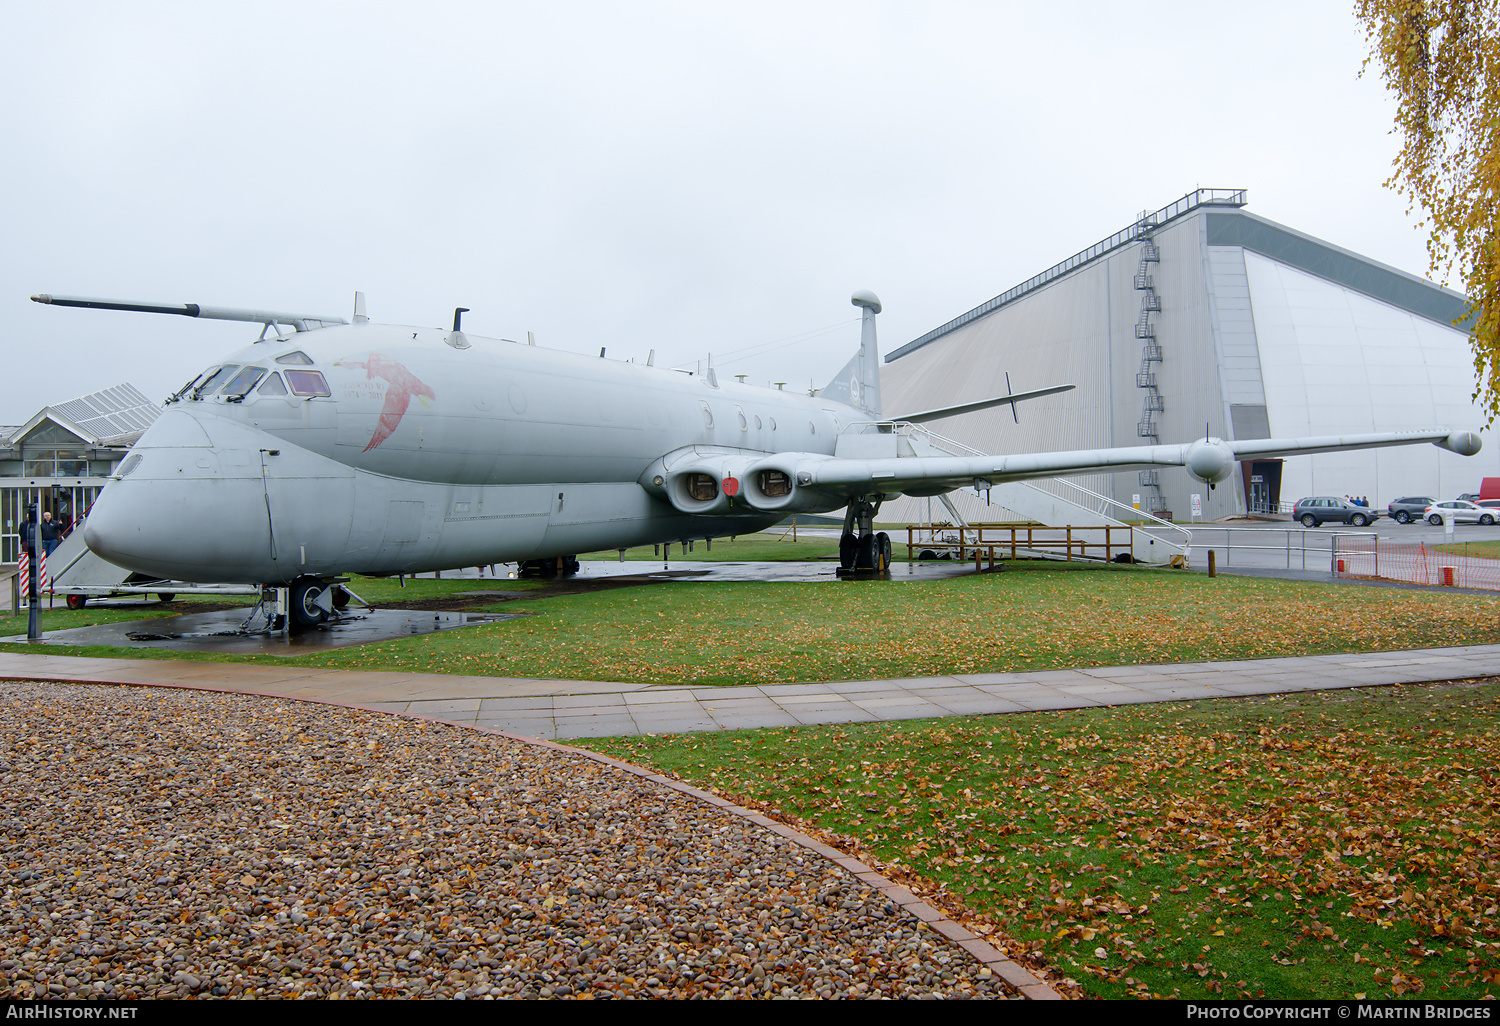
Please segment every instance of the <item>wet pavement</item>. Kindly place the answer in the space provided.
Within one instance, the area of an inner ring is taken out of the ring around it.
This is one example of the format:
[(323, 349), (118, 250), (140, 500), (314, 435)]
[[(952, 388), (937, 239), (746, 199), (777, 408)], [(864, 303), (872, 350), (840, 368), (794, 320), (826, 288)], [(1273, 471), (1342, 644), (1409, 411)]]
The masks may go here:
[[(62, 646), (101, 646), (160, 649), (225, 654), (297, 656), (316, 651), (397, 639), (512, 619), (522, 614), (412, 611), (380, 609), (357, 612), (321, 626), (301, 632), (242, 631), (251, 610), (247, 607), (234, 609), (121, 622), (47, 632), (38, 644)], [(4, 642), (26, 642), (25, 634), (0, 639)], [(250, 627), (264, 626), (264, 619), (257, 617)]]

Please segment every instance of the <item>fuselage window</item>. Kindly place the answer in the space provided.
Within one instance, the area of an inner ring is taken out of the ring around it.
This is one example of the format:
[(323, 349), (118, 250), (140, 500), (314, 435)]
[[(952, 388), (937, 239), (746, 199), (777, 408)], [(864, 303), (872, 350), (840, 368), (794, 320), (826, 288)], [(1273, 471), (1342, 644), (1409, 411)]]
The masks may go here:
[(284, 395), (288, 392), (279, 374), (273, 371), (258, 388), (258, 394), (265, 395)]
[(776, 423), (774, 418), (769, 418), (769, 425), (772, 431), (776, 430)]
[(277, 364), (307, 365), (311, 365), (314, 361), (304, 353), (300, 351), (293, 351), (276, 358)]
[(251, 390), (257, 382), (265, 373), (265, 368), (248, 366), (243, 368), (220, 390), (220, 394), (228, 396), (242, 396)]
[(293, 394), (301, 396), (331, 396), (330, 392), (323, 374), (317, 371), (297, 370), (288, 370), (284, 371), (289, 386)]
[(757, 430), (762, 430), (762, 422), (760, 417), (757, 414), (754, 419), (755, 426)]
[(193, 389), (192, 398), (197, 399), (203, 395), (212, 392), (238, 369), (240, 365), (224, 365)]

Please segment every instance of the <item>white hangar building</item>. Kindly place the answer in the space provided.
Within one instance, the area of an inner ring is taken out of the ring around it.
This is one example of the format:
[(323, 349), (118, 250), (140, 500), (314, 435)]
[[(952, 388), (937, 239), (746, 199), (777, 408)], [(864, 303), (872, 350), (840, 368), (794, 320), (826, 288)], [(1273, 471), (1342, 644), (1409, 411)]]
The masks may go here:
[[(1185, 442), (1208, 434), (1229, 439), (1334, 435), (1441, 426), (1477, 431), (1486, 419), (1473, 401), (1474, 369), (1467, 333), (1453, 326), (1468, 310), (1465, 296), (1247, 212), (1244, 190), (1198, 190), (888, 354), (881, 375), (887, 415), (1006, 395), (1007, 377), (1015, 391), (1073, 382), (1077, 389), (1020, 404), (1017, 423), (1006, 406), (934, 423), (941, 434), (983, 452), (1045, 451)], [(1128, 506), (1168, 511), (1188, 521), (1192, 493), (1202, 495), (1204, 520), (1252, 510), (1270, 511), (1309, 495), (1367, 496), (1375, 508), (1408, 494), (1448, 498), (1479, 489), (1481, 477), (1500, 476), (1500, 439), (1486, 430), (1484, 451), (1469, 459), (1426, 445), (1247, 462), (1212, 492), (1182, 469), (1079, 476), (1073, 480)], [(1002, 520), (1004, 513), (969, 491), (952, 498), (970, 522)], [(927, 520), (927, 500), (888, 503), (881, 518)]]

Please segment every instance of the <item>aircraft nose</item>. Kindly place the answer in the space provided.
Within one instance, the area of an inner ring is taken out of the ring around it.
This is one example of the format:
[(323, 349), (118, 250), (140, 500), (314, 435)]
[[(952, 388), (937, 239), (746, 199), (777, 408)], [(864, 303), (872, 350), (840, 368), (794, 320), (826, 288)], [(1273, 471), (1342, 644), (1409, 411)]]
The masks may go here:
[(151, 499), (143, 483), (116, 481), (109, 484), (98, 497), (83, 523), (84, 541), (90, 550), (104, 559), (131, 570), (168, 577), (167, 567), (160, 565), (165, 557), (170, 561), (171, 552), (161, 542), (160, 526), (163, 513)]
[(83, 524), (83, 535), (86, 546), (94, 553), (113, 562), (115, 557), (124, 553), (123, 537), (125, 524), (119, 515), (115, 514), (116, 505), (112, 500), (113, 489), (106, 488), (98, 497), (88, 512)]

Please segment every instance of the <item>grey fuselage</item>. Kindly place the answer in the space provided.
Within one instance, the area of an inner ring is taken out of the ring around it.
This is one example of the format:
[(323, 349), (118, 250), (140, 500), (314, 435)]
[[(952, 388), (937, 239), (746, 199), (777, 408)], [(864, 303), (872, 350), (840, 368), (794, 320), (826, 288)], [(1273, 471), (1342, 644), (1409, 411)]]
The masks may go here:
[[(308, 575), (412, 573), (753, 532), (780, 519), (780, 514), (733, 506), (710, 517), (680, 512), (654, 484), (650, 471), (685, 453), (833, 453), (840, 430), (870, 415), (834, 401), (672, 371), (430, 329), (355, 323), (255, 343), (227, 357), (222, 364), (265, 368), (267, 375), (239, 400), (212, 389), (171, 402), (104, 489), (85, 523), (85, 538), (93, 551), (131, 570), (166, 578), (275, 585)], [(321, 372), (331, 395), (271, 394), (264, 388), (271, 372)]]

